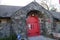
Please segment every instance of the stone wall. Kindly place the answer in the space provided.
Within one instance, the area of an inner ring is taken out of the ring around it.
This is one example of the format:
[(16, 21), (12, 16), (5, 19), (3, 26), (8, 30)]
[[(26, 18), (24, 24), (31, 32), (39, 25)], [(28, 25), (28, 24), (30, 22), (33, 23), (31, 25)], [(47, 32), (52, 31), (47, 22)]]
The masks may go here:
[(0, 37), (6, 37), (10, 35), (10, 25), (11, 27), (10, 23), (0, 23)]
[[(30, 12), (32, 10), (36, 10), (41, 12), (44, 16), (45, 18), (43, 19), (47, 19), (47, 17), (50, 21), (49, 25), (48, 26), (49, 29), (46, 28), (46, 24), (44, 27), (45, 27), (47, 32), (49, 30), (48, 34), (49, 33), (50, 34), (52, 30), (51, 29), (52, 25), (53, 27), (53, 20), (52, 15), (48, 12), (50, 11), (45, 10), (43, 7), (38, 4), (34, 2), (33, 2), (28, 5), (15, 12), (15, 14), (11, 17), (12, 19), (13, 24), (12, 25), (13, 28), (15, 33), (17, 34), (20, 33), (22, 35), (22, 34), (26, 36), (26, 17), (29, 11)], [(46, 20), (45, 21), (46, 23)], [(22, 36), (22, 37), (23, 37), (24, 36)]]

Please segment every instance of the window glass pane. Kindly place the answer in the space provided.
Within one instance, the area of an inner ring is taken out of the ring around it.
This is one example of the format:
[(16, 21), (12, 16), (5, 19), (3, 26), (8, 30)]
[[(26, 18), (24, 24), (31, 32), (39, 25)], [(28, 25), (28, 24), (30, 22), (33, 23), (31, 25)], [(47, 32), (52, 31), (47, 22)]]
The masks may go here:
[(2, 18), (1, 23), (7, 23), (7, 19), (3, 19)]

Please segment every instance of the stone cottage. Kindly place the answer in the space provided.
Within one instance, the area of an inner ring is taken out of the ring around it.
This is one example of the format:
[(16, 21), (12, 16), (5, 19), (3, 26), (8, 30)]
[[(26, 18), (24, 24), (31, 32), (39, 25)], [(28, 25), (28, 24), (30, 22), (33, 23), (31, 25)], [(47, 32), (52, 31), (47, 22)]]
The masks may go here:
[[(49, 11), (43, 8), (43, 7), (36, 2), (32, 2), (29, 4), (23, 7), (15, 7), (13, 6), (13, 7), (11, 7), (9, 6), (7, 7), (7, 6), (4, 6), (4, 8), (2, 7), (2, 5), (0, 6), (0, 36), (4, 37), (5, 36), (9, 35), (11, 33), (21, 34), (21, 37), (26, 37), (27, 35), (26, 35), (27, 34), (27, 31), (26, 31), (27, 28), (26, 28), (26, 21), (29, 16), (33, 14), (34, 15), (37, 16), (38, 19), (39, 27), (40, 28), (40, 33), (42, 33), (42, 32), (46, 32), (46, 33), (51, 34), (52, 32), (55, 32), (55, 31), (53, 31), (53, 28), (54, 30), (58, 30), (56, 29), (57, 25), (59, 27), (58, 24), (60, 25), (60, 14), (58, 12), (52, 12), (52, 11)], [(59, 23), (57, 24), (57, 23)], [(4, 10), (5, 9), (5, 10)], [(34, 20), (33, 20), (34, 21)]]

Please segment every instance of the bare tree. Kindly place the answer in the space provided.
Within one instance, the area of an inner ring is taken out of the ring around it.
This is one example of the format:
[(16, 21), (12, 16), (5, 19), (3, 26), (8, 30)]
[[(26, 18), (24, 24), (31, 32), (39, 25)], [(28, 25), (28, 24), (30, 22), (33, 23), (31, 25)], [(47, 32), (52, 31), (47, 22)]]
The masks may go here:
[(51, 11), (58, 11), (56, 10), (58, 9), (53, 6), (51, 9)]
[(49, 8), (47, 4), (47, 1), (43, 0), (41, 2), (41, 7), (42, 5), (45, 9), (49, 10)]

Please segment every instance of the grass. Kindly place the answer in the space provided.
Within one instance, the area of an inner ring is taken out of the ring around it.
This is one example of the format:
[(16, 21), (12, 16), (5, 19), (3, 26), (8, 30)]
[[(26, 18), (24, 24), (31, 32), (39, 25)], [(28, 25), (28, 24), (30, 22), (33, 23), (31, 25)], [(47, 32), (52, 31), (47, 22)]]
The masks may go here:
[(14, 34), (10, 34), (10, 36), (8, 37), (0, 38), (0, 40), (16, 40), (16, 35)]

